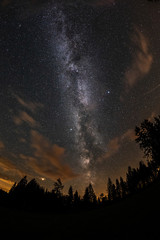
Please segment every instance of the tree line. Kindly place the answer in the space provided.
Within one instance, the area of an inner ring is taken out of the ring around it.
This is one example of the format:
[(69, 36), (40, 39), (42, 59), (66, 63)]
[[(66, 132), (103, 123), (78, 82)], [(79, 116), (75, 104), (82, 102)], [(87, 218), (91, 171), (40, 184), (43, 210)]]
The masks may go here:
[(41, 211), (69, 211), (81, 209), (89, 209), (110, 204), (124, 199), (131, 195), (141, 191), (148, 186), (156, 181), (160, 179), (160, 170), (159, 172), (160, 164), (160, 116), (155, 117), (153, 122), (146, 120), (143, 121), (140, 126), (135, 128), (136, 141), (144, 153), (144, 157), (147, 159), (146, 164), (140, 160), (138, 168), (131, 168), (129, 165), (125, 181), (121, 176), (120, 179), (116, 179), (115, 183), (112, 182), (111, 178), (108, 178), (107, 187), (107, 194), (101, 193), (99, 197), (96, 196), (95, 192), (91, 183), (86, 187), (84, 194), (81, 198), (77, 190), (73, 190), (71, 185), (68, 190), (68, 194), (63, 194), (63, 190), (64, 186), (60, 178), (55, 181), (53, 185), (53, 189), (49, 191), (38, 184), (35, 178), (28, 182), (27, 177), (23, 177), (19, 182), (13, 185), (8, 193), (0, 189), (0, 204), (9, 207), (11, 207)]

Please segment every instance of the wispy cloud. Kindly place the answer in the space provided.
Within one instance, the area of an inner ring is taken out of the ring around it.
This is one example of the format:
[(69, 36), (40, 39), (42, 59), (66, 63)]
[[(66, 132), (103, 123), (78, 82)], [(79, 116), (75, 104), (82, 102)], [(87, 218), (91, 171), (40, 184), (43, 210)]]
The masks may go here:
[(111, 139), (106, 148), (107, 150), (105, 154), (101, 157), (100, 161), (105, 160), (111, 157), (117, 153), (120, 149), (123, 143), (127, 141), (131, 141), (130, 142), (134, 141), (136, 137), (135, 135), (135, 131), (132, 129), (128, 129), (123, 135), (116, 137), (112, 139)]
[(32, 112), (34, 112), (38, 109), (43, 107), (43, 104), (39, 103), (32, 102), (30, 101), (26, 101), (17, 95), (14, 94), (15, 97), (19, 104), (28, 110)]
[[(54, 180), (59, 177), (65, 180), (71, 179), (76, 177), (77, 176), (68, 164), (64, 163), (65, 151), (65, 149), (55, 144), (51, 144), (48, 139), (47, 139), (36, 131), (32, 129), (31, 134), (31, 146), (34, 150), (33, 157), (29, 157), (28, 156), (29, 164), (33, 169), (35, 172), (44, 177)], [(23, 157), (25, 157), (24, 154)]]
[(0, 5), (4, 7), (5, 6), (6, 6), (12, 2), (11, 0), (2, 0), (0, 4)]
[(136, 28), (135, 27), (135, 31), (131, 38), (132, 44), (132, 45), (135, 49), (133, 55), (133, 59), (130, 67), (126, 70), (125, 77), (125, 86), (127, 92), (130, 88), (131, 88), (141, 79), (147, 74), (149, 73), (153, 61), (153, 57), (149, 50), (149, 43), (145, 35)]
[(33, 119), (34, 118), (30, 116), (27, 112), (23, 111), (22, 110), (18, 116), (14, 116), (13, 120), (16, 125), (20, 125), (24, 122), (26, 123), (31, 127), (35, 127), (39, 125), (39, 123)]
[(14, 183), (15, 182), (6, 179), (0, 178), (0, 188), (5, 191), (8, 192), (9, 192), (9, 191), (13, 185)]
[(158, 89), (160, 89), (160, 84), (157, 85), (145, 93), (144, 95), (146, 95), (150, 94), (154, 92)]
[(148, 121), (151, 121), (152, 122), (156, 116), (157, 114), (154, 112), (153, 111), (149, 117), (148, 116)]
[(0, 142), (0, 150), (4, 149), (5, 147), (4, 143), (1, 141)]
[(20, 178), (25, 175), (24, 171), (22, 171), (19, 169), (17, 167), (14, 163), (5, 157), (1, 156), (0, 157), (0, 178), (7, 179), (7, 180), (11, 180), (11, 182), (14, 178), (15, 180), (15, 175), (17, 179), (18, 178)]
[(105, 155), (103, 155), (103, 159), (105, 159), (109, 158), (117, 152), (118, 152), (119, 148), (120, 150), (121, 143), (120, 138), (117, 137), (111, 140), (110, 141), (107, 146), (107, 151)]
[(22, 137), (23, 138), (21, 138), (18, 140), (22, 143), (26, 143), (26, 139)]
[[(118, 136), (110, 140), (106, 148), (107, 150), (105, 154), (98, 160), (100, 161), (105, 160), (111, 157), (120, 151), (120, 150), (122, 146), (125, 142), (134, 142), (136, 138), (135, 131), (134, 129), (129, 129), (120, 136)], [(149, 121), (153, 121), (156, 115), (155, 112), (152, 112), (148, 118)]]

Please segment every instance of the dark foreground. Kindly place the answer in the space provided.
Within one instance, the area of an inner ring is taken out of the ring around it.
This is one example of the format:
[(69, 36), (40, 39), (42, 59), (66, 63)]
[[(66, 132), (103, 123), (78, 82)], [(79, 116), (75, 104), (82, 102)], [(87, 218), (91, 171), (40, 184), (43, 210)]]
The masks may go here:
[(143, 192), (133, 196), (122, 202), (116, 203), (110, 206), (86, 212), (86, 211), (78, 213), (66, 214), (32, 213), (10, 209), (0, 208), (0, 233), (6, 235), (18, 236), (22, 239), (29, 237), (35, 237), (36, 240), (40, 237), (44, 239), (95, 239), (106, 239), (115, 240), (121, 239), (125, 240), (136, 239), (160, 239), (160, 183), (156, 183)]

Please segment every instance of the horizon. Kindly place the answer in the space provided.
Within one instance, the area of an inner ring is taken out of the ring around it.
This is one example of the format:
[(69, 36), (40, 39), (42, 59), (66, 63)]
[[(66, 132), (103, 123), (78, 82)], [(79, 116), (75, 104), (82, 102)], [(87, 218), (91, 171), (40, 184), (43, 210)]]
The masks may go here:
[(160, 112), (160, 86), (159, 81), (160, 71), (159, 64), (160, 46), (159, 42), (160, 38), (159, 27), (160, 3), (141, 0), (127, 3), (123, 0), (91, 0), (59, 1), (55, 0), (39, 1), (26, 0), (22, 3), (18, 0), (3, 0), (0, 4), (0, 46), (1, 50), (0, 57), (0, 84), (1, 88), (0, 99), (1, 116), (0, 121), (0, 188), (8, 189), (26, 175), (28, 179), (35, 178), (42, 187), (51, 190), (55, 181), (60, 177), (65, 187), (64, 192), (68, 191), (70, 185), (82, 195), (89, 183), (93, 185), (96, 195), (102, 193), (106, 194), (108, 176), (114, 181), (121, 176), (125, 179), (128, 166), (136, 169), (141, 159), (145, 162), (143, 154), (135, 140), (135, 127), (140, 125), (144, 119), (153, 120)]

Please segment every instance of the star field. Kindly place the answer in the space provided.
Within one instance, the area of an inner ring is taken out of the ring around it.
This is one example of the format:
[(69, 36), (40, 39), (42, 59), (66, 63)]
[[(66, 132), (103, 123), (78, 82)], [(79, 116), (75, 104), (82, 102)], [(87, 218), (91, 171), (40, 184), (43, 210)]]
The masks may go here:
[(35, 1), (27, 0), (23, 2), (10, 0), (0, 2), (0, 70), (1, 74), (0, 79), (1, 90), (0, 95), (0, 107), (1, 111), (0, 126), (0, 184), (6, 180), (11, 184), (26, 174), (29, 178), (36, 177), (41, 184), (48, 188), (52, 188), (54, 182), (59, 176), (66, 186), (72, 185), (81, 192), (88, 183), (92, 183), (97, 193), (105, 191), (107, 178), (110, 177), (114, 179), (120, 176), (124, 177), (128, 166), (136, 167), (142, 158), (141, 152), (135, 143), (134, 128), (146, 118), (151, 119), (160, 111), (159, 98), (160, 94), (159, 71), (159, 56), (160, 52), (159, 43), (160, 35), (158, 30), (159, 24), (160, 4), (146, 1), (137, 1), (133, 3), (127, 3), (123, 1), (100, 1), (96, 0), (86, 1), (80, 0), (70, 1)]

